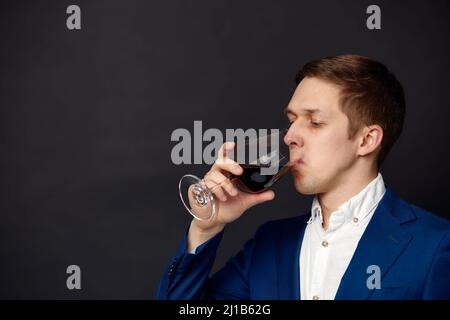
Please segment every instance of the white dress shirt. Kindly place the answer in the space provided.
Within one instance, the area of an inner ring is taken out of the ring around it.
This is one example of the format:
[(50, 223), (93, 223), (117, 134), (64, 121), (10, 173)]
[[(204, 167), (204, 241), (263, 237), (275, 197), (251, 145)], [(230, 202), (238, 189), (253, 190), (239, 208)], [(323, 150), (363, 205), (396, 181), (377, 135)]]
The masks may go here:
[(310, 218), (306, 227), (301, 247), (300, 262), (300, 288), (302, 300), (330, 300), (334, 299), (342, 278), (350, 262), (358, 244), (378, 204), (386, 190), (382, 176), (379, 172), (377, 177), (366, 186), (363, 190), (343, 204), (335, 211), (331, 213), (327, 231), (322, 228), (323, 219), (320, 205), (316, 195), (313, 201)]

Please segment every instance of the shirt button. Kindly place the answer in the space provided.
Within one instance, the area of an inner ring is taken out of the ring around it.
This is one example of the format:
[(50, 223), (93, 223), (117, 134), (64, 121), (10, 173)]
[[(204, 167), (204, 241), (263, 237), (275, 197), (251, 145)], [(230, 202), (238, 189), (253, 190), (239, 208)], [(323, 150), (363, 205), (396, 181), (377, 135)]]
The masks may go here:
[(327, 247), (328, 246), (328, 242), (324, 240), (322, 243), (323, 248), (324, 247)]
[(356, 217), (354, 217), (353, 220), (354, 223), (358, 223), (359, 221), (360, 220)]
[(314, 297), (313, 295), (313, 300), (319, 300), (319, 298), (316, 294)]

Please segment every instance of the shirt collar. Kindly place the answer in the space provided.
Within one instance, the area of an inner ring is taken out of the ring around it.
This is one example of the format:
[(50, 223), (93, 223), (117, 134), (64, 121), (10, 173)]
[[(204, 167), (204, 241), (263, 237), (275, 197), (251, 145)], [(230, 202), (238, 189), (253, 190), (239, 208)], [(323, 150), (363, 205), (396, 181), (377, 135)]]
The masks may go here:
[[(373, 180), (362, 190), (356, 195), (351, 198), (338, 207), (339, 208), (330, 215), (330, 223), (333, 216), (343, 216), (345, 221), (351, 221), (356, 224), (364, 220), (372, 211), (384, 195), (386, 188), (381, 173), (378, 173), (377, 177)], [(320, 223), (323, 223), (323, 219), (321, 207), (317, 195), (313, 199), (311, 210), (311, 216), (308, 221), (308, 225), (316, 219), (320, 219)]]
[(320, 223), (324, 222), (323, 221), (321, 208), (317, 195), (313, 199), (311, 211), (311, 216), (307, 223), (309, 224), (313, 222), (316, 219), (320, 219)]

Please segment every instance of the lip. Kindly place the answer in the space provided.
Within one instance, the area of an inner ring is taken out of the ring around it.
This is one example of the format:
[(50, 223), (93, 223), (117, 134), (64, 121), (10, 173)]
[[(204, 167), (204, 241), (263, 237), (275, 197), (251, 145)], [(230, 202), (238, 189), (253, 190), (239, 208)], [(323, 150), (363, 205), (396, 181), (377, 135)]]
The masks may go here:
[(300, 158), (296, 158), (298, 159), (292, 159), (291, 162), (291, 167), (295, 167), (295, 166), (304, 164), (304, 161)]

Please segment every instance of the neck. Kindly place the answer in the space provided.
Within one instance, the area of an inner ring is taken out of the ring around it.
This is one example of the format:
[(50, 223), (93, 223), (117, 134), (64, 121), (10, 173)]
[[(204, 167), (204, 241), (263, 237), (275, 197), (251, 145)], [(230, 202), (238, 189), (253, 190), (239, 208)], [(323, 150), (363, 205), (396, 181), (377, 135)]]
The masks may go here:
[(323, 219), (323, 228), (327, 231), (330, 216), (339, 206), (357, 194), (367, 186), (378, 174), (378, 170), (375, 168), (372, 170), (366, 170), (366, 172), (358, 172), (342, 177), (342, 181), (338, 182), (335, 187), (328, 191), (317, 195), (321, 207)]

